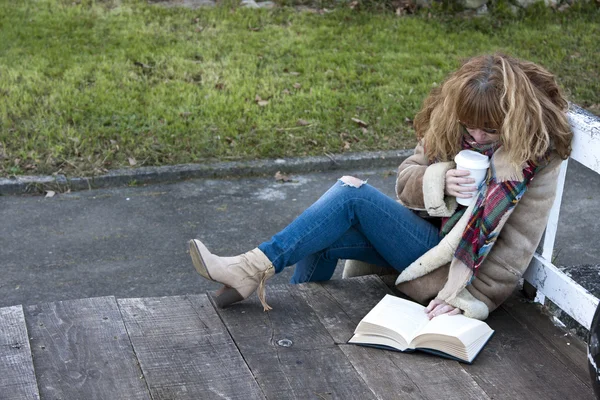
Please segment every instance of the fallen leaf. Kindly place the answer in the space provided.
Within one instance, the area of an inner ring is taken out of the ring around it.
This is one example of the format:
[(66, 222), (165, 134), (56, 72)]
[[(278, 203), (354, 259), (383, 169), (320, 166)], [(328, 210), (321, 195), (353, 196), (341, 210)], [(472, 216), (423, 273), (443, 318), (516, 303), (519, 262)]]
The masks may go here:
[(258, 95), (255, 96), (255, 101), (257, 102), (262, 101), (262, 98)]
[(345, 141), (347, 142), (344, 142), (344, 145), (343, 150), (350, 150), (351, 147), (349, 142)]
[(293, 86), (295, 89), (299, 89), (303, 86), (299, 83), (294, 83)]
[(276, 181), (286, 182), (290, 182), (292, 179), (287, 175), (283, 174), (279, 171), (277, 171), (274, 177)]
[(130, 166), (134, 166), (138, 163), (137, 162), (134, 157), (129, 157), (128, 159)]
[(309, 122), (303, 119), (300, 119), (297, 121), (297, 125), (300, 126), (305, 126), (309, 125)]
[(367, 134), (368, 133), (368, 129), (364, 127), (360, 128), (362, 129), (363, 134)]
[(134, 64), (136, 66), (138, 66), (144, 69), (149, 69), (153, 68), (149, 65), (138, 61), (135, 61)]
[(361, 120), (356, 118), (352, 118), (352, 121), (356, 123), (360, 126), (363, 127), (367, 127), (368, 125), (367, 123)]
[(281, 92), (284, 94), (289, 95), (290, 93), (291, 92), (287, 89), (285, 89)]
[(358, 6), (359, 2), (357, 1), (351, 1), (353, 2), (349, 3), (349, 8), (354, 9)]
[(263, 107), (269, 104), (269, 101), (267, 100), (260, 100), (262, 101), (258, 101), (257, 104), (262, 107)]
[(301, 74), (298, 72), (293, 71), (288, 73), (291, 75), (294, 76), (298, 76)]
[(46, 196), (44, 197), (49, 198), (55, 197), (53, 196), (56, 194), (55, 191), (46, 191)]

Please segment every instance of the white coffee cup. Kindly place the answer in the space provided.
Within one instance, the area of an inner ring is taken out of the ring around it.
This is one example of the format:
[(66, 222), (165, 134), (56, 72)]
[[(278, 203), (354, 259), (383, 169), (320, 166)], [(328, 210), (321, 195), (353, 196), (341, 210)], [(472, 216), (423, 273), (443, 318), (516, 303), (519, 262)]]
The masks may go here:
[[(475, 183), (469, 184), (461, 184), (460, 186), (474, 187), (477, 188), (486, 177), (490, 162), (488, 156), (471, 150), (462, 150), (455, 156), (455, 160), (458, 170), (466, 170), (470, 172), (469, 178), (475, 179)], [(457, 198), (457, 202), (462, 205), (467, 206), (470, 204), (474, 197), (471, 198)], [(472, 192), (475, 197), (476, 192)]]

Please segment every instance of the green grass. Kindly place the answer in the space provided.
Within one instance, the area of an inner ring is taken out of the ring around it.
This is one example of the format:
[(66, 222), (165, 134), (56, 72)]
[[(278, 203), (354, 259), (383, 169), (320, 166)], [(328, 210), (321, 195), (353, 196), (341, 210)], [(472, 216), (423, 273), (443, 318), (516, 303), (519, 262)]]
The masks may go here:
[[(556, 73), (570, 99), (587, 107), (600, 103), (600, 54), (598, 47), (600, 12), (595, 5), (580, 6), (560, 13), (538, 7), (513, 18), (500, 8), (492, 18), (453, 18), (436, 12), (428, 19), (427, 12), (401, 19), (390, 13), (353, 11), (342, 8), (323, 14), (299, 13), (290, 8), (251, 11), (230, 6), (196, 10), (159, 8), (140, 1), (109, 2), (42, 0), (17, 2), (0, 0), (0, 175), (63, 173), (72, 175), (93, 174), (130, 165), (130, 157), (140, 166), (223, 160), (279, 157), (412, 147), (414, 133), (405, 118), (412, 119), (429, 90), (466, 57), (486, 52), (501, 51), (537, 62)], [(356, 117), (370, 124), (365, 130), (351, 120)], [(269, 104), (258, 105), (257, 96)]]

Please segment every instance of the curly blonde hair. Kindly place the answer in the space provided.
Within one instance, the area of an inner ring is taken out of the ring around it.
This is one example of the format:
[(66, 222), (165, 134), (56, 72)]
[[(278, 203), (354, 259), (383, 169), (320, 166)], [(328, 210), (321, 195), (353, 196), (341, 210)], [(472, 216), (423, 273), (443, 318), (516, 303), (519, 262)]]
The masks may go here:
[(474, 57), (468, 60), (456, 71), (450, 75), (440, 87), (434, 88), (424, 102), (423, 108), (415, 117), (414, 124), (418, 138), (423, 140), (426, 154), (430, 160), (449, 161), (461, 150), (462, 131), (459, 121), (471, 126), (499, 130), (501, 144), (507, 151), (512, 164), (521, 166), (527, 161), (537, 161), (546, 154), (549, 149), (553, 149), (565, 160), (571, 152), (572, 133), (567, 118), (568, 103), (562, 94), (553, 75), (543, 68), (531, 62), (520, 60), (501, 54)]

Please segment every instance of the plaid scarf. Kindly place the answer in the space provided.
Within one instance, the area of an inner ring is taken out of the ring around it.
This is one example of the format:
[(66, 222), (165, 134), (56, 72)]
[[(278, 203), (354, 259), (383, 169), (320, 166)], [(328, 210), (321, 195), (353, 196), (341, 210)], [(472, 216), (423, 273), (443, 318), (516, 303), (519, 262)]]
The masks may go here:
[[(472, 214), (464, 231), (454, 256), (472, 269), (474, 275), (493, 246), (502, 228), (499, 224), (503, 216), (512, 211), (523, 195), (538, 169), (534, 162), (527, 162), (523, 172), (524, 179), (520, 181), (511, 181), (497, 182), (493, 168), (493, 163), (488, 172), (487, 176), (479, 187)], [(498, 148), (496, 144), (486, 145), (478, 145), (472, 137), (464, 132), (462, 148), (477, 151), (491, 158), (494, 152)], [(442, 218), (441, 235), (445, 236), (454, 226), (465, 212), (466, 207), (460, 207), (450, 218)]]

